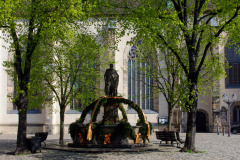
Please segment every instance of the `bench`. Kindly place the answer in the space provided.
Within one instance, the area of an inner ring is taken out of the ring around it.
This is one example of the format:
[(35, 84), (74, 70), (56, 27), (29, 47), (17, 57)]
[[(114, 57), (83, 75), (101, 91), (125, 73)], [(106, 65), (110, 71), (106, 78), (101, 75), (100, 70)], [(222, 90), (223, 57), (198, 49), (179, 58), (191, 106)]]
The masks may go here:
[(45, 145), (46, 148), (46, 146), (45, 139), (46, 141), (48, 134), (48, 132), (36, 132), (35, 135), (35, 137), (41, 137), (41, 143), (42, 141)]
[(160, 139), (160, 145), (162, 141), (165, 141), (167, 145), (167, 141), (171, 141), (171, 145), (174, 146), (173, 143), (174, 142), (178, 143), (177, 144), (177, 148), (179, 144), (180, 147), (180, 142), (178, 142), (177, 137), (176, 139), (175, 132), (173, 131), (164, 132), (162, 131), (157, 131), (156, 133), (156, 137), (159, 141)]

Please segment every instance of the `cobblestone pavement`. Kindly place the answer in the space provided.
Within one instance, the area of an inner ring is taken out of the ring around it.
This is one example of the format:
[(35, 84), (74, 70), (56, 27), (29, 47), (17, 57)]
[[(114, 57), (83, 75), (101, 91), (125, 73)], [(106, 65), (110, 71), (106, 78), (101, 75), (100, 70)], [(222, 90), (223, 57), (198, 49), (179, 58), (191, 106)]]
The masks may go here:
[[(97, 153), (79, 153), (63, 151), (55, 150), (49, 150), (43, 149), (42, 152), (38, 152), (34, 154), (24, 155), (19, 155), (15, 156), (9, 153), (15, 150), (16, 144), (16, 135), (8, 135), (0, 134), (0, 159), (6, 159), (10, 160), (14, 159), (19, 160), (37, 160), (41, 159), (46, 160), (61, 160), (63, 159), (70, 160), (74, 159), (87, 160), (95, 159), (100, 160), (182, 160), (214, 160), (240, 160), (240, 135), (231, 135), (231, 137), (219, 135), (215, 133), (196, 133), (196, 146), (197, 150), (202, 151), (201, 153), (185, 153), (179, 152), (179, 148), (178, 148), (163, 144), (159, 146), (159, 141), (155, 139), (155, 134), (153, 133), (151, 140), (153, 146), (159, 147), (159, 151), (133, 152), (119, 152)], [(58, 142), (59, 135), (49, 135), (46, 141), (47, 145), (53, 144), (57, 144)], [(66, 143), (71, 142), (69, 135), (65, 135)], [(185, 137), (185, 133), (180, 133), (182, 139), (186, 138)]]

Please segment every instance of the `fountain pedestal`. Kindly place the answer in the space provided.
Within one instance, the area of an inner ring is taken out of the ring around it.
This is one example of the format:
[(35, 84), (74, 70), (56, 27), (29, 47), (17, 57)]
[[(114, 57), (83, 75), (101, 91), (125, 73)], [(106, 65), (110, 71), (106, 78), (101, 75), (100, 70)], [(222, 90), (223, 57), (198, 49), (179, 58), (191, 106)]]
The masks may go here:
[(104, 124), (108, 124), (109, 122), (116, 125), (116, 121), (118, 117), (118, 110), (119, 104), (108, 104), (104, 105), (104, 111), (103, 122)]

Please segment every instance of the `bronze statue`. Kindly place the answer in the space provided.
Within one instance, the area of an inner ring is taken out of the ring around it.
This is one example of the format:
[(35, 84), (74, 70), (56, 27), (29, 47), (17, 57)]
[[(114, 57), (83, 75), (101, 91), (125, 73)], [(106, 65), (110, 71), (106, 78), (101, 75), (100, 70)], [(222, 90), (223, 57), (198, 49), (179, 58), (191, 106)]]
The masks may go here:
[(105, 94), (110, 97), (118, 96), (117, 95), (117, 90), (119, 78), (119, 76), (115, 69), (113, 69), (113, 64), (110, 64), (110, 68), (106, 70), (105, 75), (104, 73), (105, 87)]

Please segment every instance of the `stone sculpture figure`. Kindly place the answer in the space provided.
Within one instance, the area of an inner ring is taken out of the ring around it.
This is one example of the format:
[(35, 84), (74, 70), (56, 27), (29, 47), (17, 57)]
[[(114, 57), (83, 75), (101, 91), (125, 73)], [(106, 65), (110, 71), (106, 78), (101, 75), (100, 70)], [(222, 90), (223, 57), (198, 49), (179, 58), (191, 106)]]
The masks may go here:
[(110, 97), (118, 96), (117, 95), (117, 89), (119, 80), (119, 76), (116, 70), (114, 69), (113, 68), (113, 64), (110, 64), (110, 68), (106, 70), (105, 75), (104, 73), (105, 87), (105, 94)]
[[(119, 76), (115, 69), (113, 69), (113, 64), (110, 64), (110, 68), (106, 70), (105, 75), (104, 73), (105, 87), (105, 95), (110, 97), (114, 97), (117, 96), (117, 90), (119, 78)], [(116, 120), (118, 116), (118, 104), (105, 104), (104, 107), (104, 111), (103, 122), (105, 123), (110, 122), (116, 124)]]

